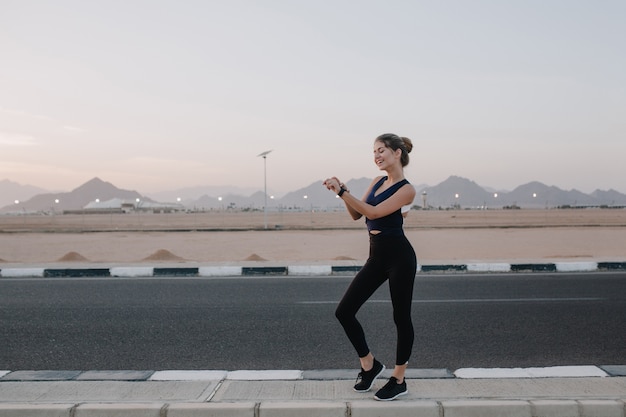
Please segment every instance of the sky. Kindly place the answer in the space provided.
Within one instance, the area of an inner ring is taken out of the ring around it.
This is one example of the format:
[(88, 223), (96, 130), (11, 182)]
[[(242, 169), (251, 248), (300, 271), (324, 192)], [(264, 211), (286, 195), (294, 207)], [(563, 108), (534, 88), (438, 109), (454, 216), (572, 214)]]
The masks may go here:
[[(378, 135), (390, 132), (411, 138), (414, 147), (404, 174), (413, 184), (437, 185), (453, 174), (467, 178), (483, 186), (506, 190), (533, 181), (588, 193), (596, 189), (626, 191), (626, 2), (622, 0), (412, 0), (320, 0), (314, 1), (256, 0), (102, 0), (0, 0), (0, 178), (57, 191), (70, 191), (94, 177), (140, 192), (158, 192), (198, 186), (227, 186), (263, 190), (266, 177), (268, 192), (279, 195), (335, 175), (343, 181), (381, 174), (373, 162), (373, 142)], [(265, 161), (257, 155), (271, 149)]]

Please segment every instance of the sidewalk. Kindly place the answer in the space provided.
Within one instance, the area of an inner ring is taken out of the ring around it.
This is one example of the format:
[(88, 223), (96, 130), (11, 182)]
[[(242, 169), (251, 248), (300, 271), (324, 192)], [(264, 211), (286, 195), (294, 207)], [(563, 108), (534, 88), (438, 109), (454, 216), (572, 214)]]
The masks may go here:
[(626, 366), (579, 366), (566, 367), (514, 369), (461, 369), (453, 372), (443, 369), (412, 370), (407, 376), (409, 394), (393, 402), (378, 402), (373, 399), (374, 391), (385, 383), (384, 379), (378, 379), (372, 391), (362, 394), (351, 391), (357, 370), (285, 371), (31, 371), (0, 372), (0, 416), (147, 416), (162, 417), (185, 416), (239, 416), (244, 417), (267, 416), (398, 416), (447, 416), (553, 416), (584, 417), (626, 416)]

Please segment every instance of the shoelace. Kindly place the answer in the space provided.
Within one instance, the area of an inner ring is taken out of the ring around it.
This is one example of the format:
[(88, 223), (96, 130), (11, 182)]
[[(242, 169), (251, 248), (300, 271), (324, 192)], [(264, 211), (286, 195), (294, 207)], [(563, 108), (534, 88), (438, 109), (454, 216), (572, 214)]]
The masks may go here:
[(361, 381), (363, 380), (363, 373), (365, 372), (361, 371), (357, 376), (355, 383), (356, 384), (357, 384)]

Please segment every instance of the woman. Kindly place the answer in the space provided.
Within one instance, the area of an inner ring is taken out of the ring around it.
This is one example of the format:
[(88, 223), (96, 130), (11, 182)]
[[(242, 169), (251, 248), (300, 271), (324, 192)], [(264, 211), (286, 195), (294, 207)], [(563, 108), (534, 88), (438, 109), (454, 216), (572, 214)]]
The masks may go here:
[(391, 377), (385, 386), (374, 395), (376, 400), (392, 400), (407, 393), (405, 375), (414, 340), (414, 332), (411, 317), (412, 294), (417, 265), (415, 252), (404, 234), (402, 207), (412, 203), (416, 193), (414, 187), (404, 178), (404, 168), (408, 163), (412, 145), (410, 139), (391, 134), (383, 134), (376, 139), (374, 145), (374, 162), (386, 175), (375, 178), (361, 200), (351, 195), (345, 185), (335, 177), (325, 180), (323, 184), (330, 190), (334, 191), (343, 200), (350, 215), (355, 221), (365, 215), (370, 241), (370, 251), (368, 260), (353, 280), (337, 308), (336, 315), (359, 356), (361, 367), (354, 390), (358, 392), (366, 392), (370, 390), (376, 378), (383, 373), (385, 366), (375, 358), (368, 347), (363, 329), (355, 316), (360, 308), (383, 283), (388, 279), (393, 309), (393, 316), (397, 331), (396, 363)]

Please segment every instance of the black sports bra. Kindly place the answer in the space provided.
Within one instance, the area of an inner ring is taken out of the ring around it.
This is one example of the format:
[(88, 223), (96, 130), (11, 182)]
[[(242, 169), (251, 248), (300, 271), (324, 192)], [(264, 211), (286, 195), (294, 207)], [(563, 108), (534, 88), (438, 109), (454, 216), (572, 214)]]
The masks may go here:
[[(403, 225), (403, 217), (400, 208), (398, 210), (386, 216), (372, 220), (366, 217), (366, 223), (368, 231), (377, 230), (381, 232), (377, 235), (400, 236), (404, 234), (402, 227)], [(388, 176), (384, 176), (375, 184), (366, 199), (366, 203), (376, 206), (390, 197), (399, 189), (406, 184), (409, 184), (409, 181), (405, 179), (394, 184), (376, 196), (376, 192), (382, 185)]]

